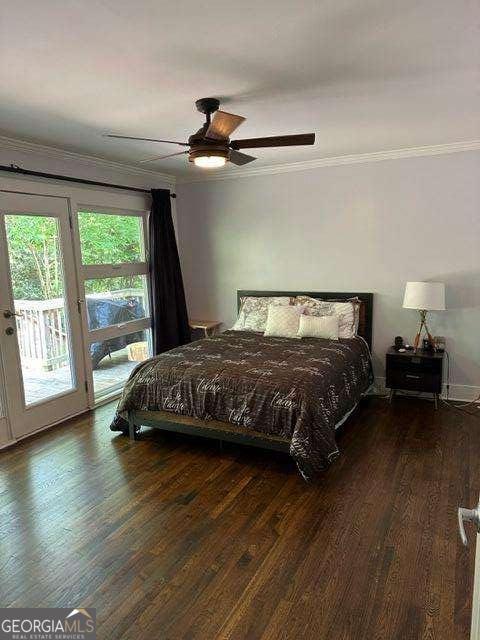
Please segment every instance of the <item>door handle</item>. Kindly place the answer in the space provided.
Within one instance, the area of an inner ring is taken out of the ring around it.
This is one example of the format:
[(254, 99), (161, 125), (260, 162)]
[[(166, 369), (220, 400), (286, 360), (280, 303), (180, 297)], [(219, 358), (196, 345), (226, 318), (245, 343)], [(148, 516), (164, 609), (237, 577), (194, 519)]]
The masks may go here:
[(14, 333), (14, 328), (12, 327), (7, 327), (5, 330), (6, 335), (13, 335)]
[(461, 507), (458, 510), (458, 519), (459, 531), (462, 542), (464, 546), (468, 546), (468, 540), (465, 531), (464, 526), (464, 522), (471, 522), (475, 525), (477, 533), (480, 533), (480, 515), (479, 508), (473, 509), (468, 509)]
[(21, 313), (11, 312), (13, 311), (6, 309), (3, 313), (4, 317), (8, 319), (13, 317), (16, 316), (22, 317), (23, 314)]

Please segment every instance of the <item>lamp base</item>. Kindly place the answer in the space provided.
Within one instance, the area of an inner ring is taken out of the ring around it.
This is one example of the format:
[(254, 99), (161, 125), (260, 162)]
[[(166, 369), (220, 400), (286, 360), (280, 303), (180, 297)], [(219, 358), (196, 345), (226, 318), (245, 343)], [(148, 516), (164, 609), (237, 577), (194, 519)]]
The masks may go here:
[(427, 311), (425, 310), (419, 310), (420, 316), (420, 325), (414, 341), (414, 351), (417, 352), (421, 337), (422, 330), (425, 329), (430, 346), (431, 351), (435, 349), (433, 338), (429, 331), (426, 321), (426, 317)]

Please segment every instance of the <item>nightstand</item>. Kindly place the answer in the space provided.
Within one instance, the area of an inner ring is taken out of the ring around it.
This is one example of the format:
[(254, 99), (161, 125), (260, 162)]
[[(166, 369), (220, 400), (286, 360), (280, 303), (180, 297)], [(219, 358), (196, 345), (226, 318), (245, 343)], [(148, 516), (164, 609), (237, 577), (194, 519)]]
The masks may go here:
[(203, 330), (205, 337), (210, 337), (219, 332), (219, 328), (222, 323), (217, 321), (210, 321), (194, 320), (189, 320), (189, 325), (192, 330)]
[(438, 406), (438, 397), (442, 391), (444, 353), (424, 351), (420, 350), (416, 352), (412, 351), (398, 352), (391, 347), (386, 354), (386, 387), (390, 388), (390, 402), (397, 390), (403, 390), (433, 393), (436, 409)]

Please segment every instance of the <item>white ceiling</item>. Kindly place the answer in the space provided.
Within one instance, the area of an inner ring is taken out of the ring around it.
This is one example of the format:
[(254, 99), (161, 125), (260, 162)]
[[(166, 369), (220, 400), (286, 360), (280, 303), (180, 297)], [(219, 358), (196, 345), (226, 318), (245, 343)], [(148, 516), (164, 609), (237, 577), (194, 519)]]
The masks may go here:
[[(103, 132), (182, 140), (201, 126), (203, 116), (195, 111), (194, 99), (211, 95), (222, 99), (222, 109), (248, 117), (234, 138), (316, 131), (318, 141), (314, 147), (254, 150), (259, 159), (249, 167), (350, 154), (480, 139), (480, 40), (479, 36), (480, 6), (477, 0), (245, 0), (241, 1), (163, 0), (17, 0), (3, 3), (0, 13), (0, 134), (133, 164), (141, 159), (179, 150), (167, 145), (102, 139)], [(144, 165), (172, 175), (200, 171), (182, 157)]]

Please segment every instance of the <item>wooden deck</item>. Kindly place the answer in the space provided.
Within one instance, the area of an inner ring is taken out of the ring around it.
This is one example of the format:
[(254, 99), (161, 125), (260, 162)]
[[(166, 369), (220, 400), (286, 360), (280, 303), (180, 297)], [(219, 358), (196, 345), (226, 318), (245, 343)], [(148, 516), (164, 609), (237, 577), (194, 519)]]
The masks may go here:
[[(70, 369), (67, 365), (54, 370), (42, 372), (24, 370), (23, 374), (26, 394), (28, 404), (46, 399), (53, 394), (65, 392), (72, 388)], [(139, 363), (128, 361), (126, 348), (112, 353), (111, 357), (107, 356), (103, 358), (98, 367), (93, 372), (94, 388), (96, 397), (101, 396), (126, 381), (131, 371)]]
[(435, 412), (430, 402), (398, 398), (391, 406), (383, 399), (367, 399), (351, 417), (338, 438), (342, 455), (316, 485), (305, 485), (287, 455), (227, 445), (220, 451), (215, 442), (148, 429), (138, 443), (108, 431), (113, 409), (110, 405), (0, 452), (0, 600), (2, 606), (96, 606), (99, 639), (126, 640), (166, 639), (239, 640), (414, 640), (418, 638), (457, 640), (468, 638), (475, 551), (461, 547), (457, 534), (456, 507), (475, 505), (480, 489), (480, 425), (477, 419), (443, 408)]

